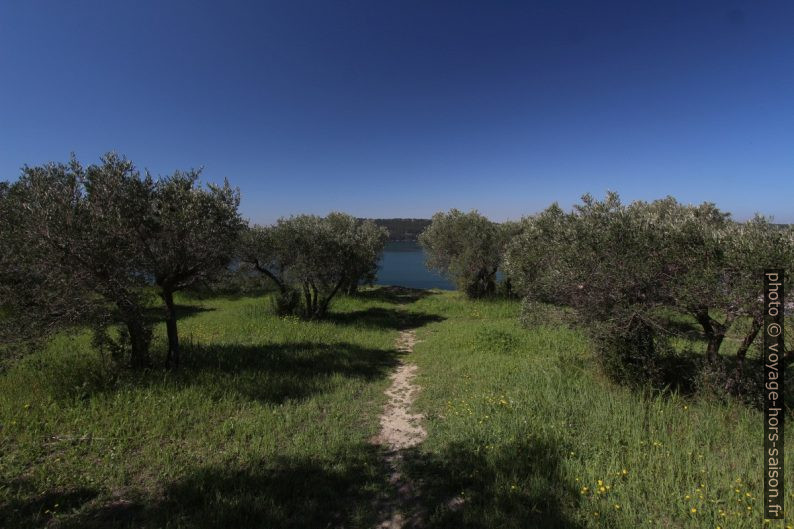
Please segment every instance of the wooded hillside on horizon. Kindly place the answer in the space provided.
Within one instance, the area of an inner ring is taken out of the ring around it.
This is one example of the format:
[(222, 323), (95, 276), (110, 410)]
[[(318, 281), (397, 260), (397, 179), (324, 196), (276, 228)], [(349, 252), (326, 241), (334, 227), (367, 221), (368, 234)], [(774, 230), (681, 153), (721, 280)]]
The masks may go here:
[(431, 219), (395, 218), (388, 219), (371, 219), (376, 225), (384, 227), (389, 231), (388, 242), (417, 242), (419, 234), (431, 223)]

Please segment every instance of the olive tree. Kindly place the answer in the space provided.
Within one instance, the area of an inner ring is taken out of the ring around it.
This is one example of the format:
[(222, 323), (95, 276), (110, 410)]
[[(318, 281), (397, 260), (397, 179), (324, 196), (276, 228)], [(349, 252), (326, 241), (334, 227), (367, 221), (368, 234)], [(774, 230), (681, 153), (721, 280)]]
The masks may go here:
[[(164, 302), (168, 343), (167, 363), (179, 364), (179, 349), (173, 293), (223, 270), (230, 261), (242, 223), (238, 213), (239, 193), (228, 185), (200, 187), (197, 171), (181, 172), (155, 181), (150, 175), (142, 177), (129, 160), (112, 153), (101, 158), (101, 163), (84, 168), (75, 158), (67, 164), (50, 164), (38, 167), (25, 167), (18, 182), (0, 189), (0, 214), (3, 220), (0, 235), (0, 297), (4, 314), (0, 323), (5, 339), (45, 336), (80, 323), (92, 326), (97, 345), (108, 345), (115, 351), (129, 350), (132, 366), (143, 366), (149, 363), (148, 350), (152, 334), (151, 323), (145, 316), (149, 288), (153, 282)], [(112, 339), (106, 329), (118, 319), (126, 327), (119, 342)]]
[(177, 320), (178, 316), (173, 296), (175, 292), (212, 278), (225, 271), (234, 255), (238, 237), (244, 225), (238, 211), (240, 198), (238, 190), (231, 187), (226, 180), (222, 186), (210, 184), (203, 186), (199, 183), (200, 170), (178, 171), (155, 181), (149, 174), (144, 181), (146, 209), (143, 221), (135, 226), (141, 245), (143, 268), (152, 278), (164, 303), (168, 346), (166, 366), (178, 366), (180, 360)]
[(420, 234), (419, 241), (427, 256), (427, 266), (453, 281), (457, 288), (471, 297), (479, 297), (494, 293), (496, 286), (496, 275), (501, 261), (505, 239), (503, 230), (495, 223), (475, 211), (464, 213), (456, 209), (445, 212), (438, 212), (432, 218), (432, 223)]
[(652, 365), (666, 336), (674, 333), (662, 308), (689, 315), (702, 327), (706, 343), (706, 360), (716, 362), (725, 334), (737, 320), (750, 319), (737, 352), (739, 369), (761, 326), (762, 271), (766, 267), (784, 267), (789, 275), (794, 259), (791, 230), (782, 230), (760, 217), (746, 223), (734, 223), (727, 214), (708, 203), (697, 206), (682, 205), (670, 197), (649, 203), (640, 201), (625, 205), (611, 192), (602, 202), (587, 195), (567, 214), (555, 205), (538, 215), (523, 220), (523, 230), (511, 242), (507, 251), (506, 267), (519, 291), (527, 298), (569, 305), (575, 309), (578, 321), (587, 324), (597, 339), (609, 368), (621, 371), (626, 366), (644, 369)]
[(503, 268), (511, 278), (513, 289), (520, 295), (538, 301), (565, 303), (567, 299), (563, 294), (561, 281), (566, 271), (561, 266), (564, 257), (559, 246), (565, 239), (565, 232), (569, 227), (570, 221), (558, 204), (554, 203), (542, 212), (534, 216), (523, 218), (520, 222), (520, 228), (510, 240), (505, 251)]
[(523, 219), (524, 229), (510, 244), (506, 254), (506, 268), (514, 279), (516, 289), (529, 299), (566, 305), (573, 308), (576, 321), (585, 325), (594, 339), (601, 364), (609, 374), (622, 380), (655, 377), (655, 361), (666, 346), (665, 333), (661, 333), (658, 309), (668, 302), (669, 253), (664, 230), (649, 216), (643, 203), (624, 205), (616, 194), (610, 193), (601, 202), (586, 194), (570, 213), (565, 213), (555, 204), (537, 216)]
[(713, 363), (717, 361), (726, 335), (740, 321), (746, 321), (736, 353), (737, 367), (740, 372), (748, 351), (759, 333), (763, 320), (763, 269), (768, 268), (783, 268), (786, 278), (790, 277), (794, 263), (794, 248), (791, 229), (781, 229), (760, 215), (746, 222), (734, 222), (728, 213), (719, 210), (714, 204), (704, 203), (698, 206), (683, 205), (670, 198), (649, 203), (637, 203), (633, 205), (655, 225), (662, 235), (664, 254), (656, 255), (655, 259), (666, 262), (667, 290), (666, 305), (693, 318), (701, 326), (706, 342), (706, 360)]
[(385, 229), (376, 226), (370, 221), (360, 221), (349, 215), (341, 213), (332, 213), (327, 216), (303, 215), (279, 219), (275, 225), (266, 227), (253, 226), (245, 236), (240, 258), (272, 280), (279, 290), (280, 309), (285, 312), (293, 310), (299, 306), (303, 316), (309, 318), (319, 318), (325, 315), (333, 297), (352, 282), (358, 282), (364, 274), (374, 272), (387, 236)]
[[(790, 285), (794, 274), (794, 227), (790, 226), (784, 228), (771, 223), (767, 218), (757, 216), (749, 222), (733, 225), (726, 246), (726, 268), (731, 272), (729, 290), (732, 294), (725, 307), (725, 312), (734, 311), (751, 319), (751, 324), (737, 350), (737, 369), (740, 376), (749, 347), (755, 340), (763, 324), (763, 282), (759, 280), (765, 268), (783, 268), (785, 284)], [(794, 293), (790, 287), (786, 293), (786, 303), (794, 300)]]
[(276, 229), (276, 226), (265, 226), (253, 225), (242, 231), (238, 251), (239, 258), (241, 262), (251, 267), (271, 280), (278, 290), (279, 295), (282, 300), (286, 299), (292, 294), (291, 287), (288, 282), (287, 271), (295, 260), (294, 254), (291, 250), (288, 238), (283, 236), (284, 232)]
[(371, 221), (357, 219), (354, 226), (350, 226), (350, 221), (345, 214), (339, 221), (339, 228), (350, 237), (348, 245), (350, 249), (347, 271), (347, 276), (342, 286), (346, 294), (351, 295), (356, 294), (360, 285), (374, 283), (377, 277), (378, 266), (388, 237), (388, 232), (386, 228), (377, 225)]
[(51, 164), (23, 168), (20, 178), (3, 191), (0, 209), (1, 218), (0, 245), (3, 255), (0, 259), (0, 294), (5, 312), (2, 325), (5, 339), (43, 337), (73, 325), (90, 323), (96, 330), (95, 336), (107, 342), (106, 326), (118, 318), (124, 325), (121, 342), (111, 341), (117, 351), (128, 349), (132, 366), (147, 365), (151, 327), (144, 317), (146, 275), (140, 257), (140, 249), (133, 226), (143, 218), (146, 205), (141, 192), (143, 184), (130, 161), (110, 153), (97, 164), (85, 168), (74, 158), (67, 164)]
[(755, 341), (763, 323), (763, 272), (765, 268), (783, 268), (786, 280), (790, 279), (794, 266), (794, 240), (791, 229), (782, 229), (759, 215), (743, 224), (727, 220), (715, 222), (713, 215), (697, 215), (702, 211), (681, 212), (682, 218), (672, 236), (677, 238), (676, 252), (672, 257), (675, 261), (675, 280), (671, 281), (671, 304), (680, 311), (690, 314), (702, 328), (707, 341), (706, 356), (710, 362), (716, 361), (727, 332), (743, 319), (749, 320), (736, 352), (737, 368), (740, 373), (749, 348)]

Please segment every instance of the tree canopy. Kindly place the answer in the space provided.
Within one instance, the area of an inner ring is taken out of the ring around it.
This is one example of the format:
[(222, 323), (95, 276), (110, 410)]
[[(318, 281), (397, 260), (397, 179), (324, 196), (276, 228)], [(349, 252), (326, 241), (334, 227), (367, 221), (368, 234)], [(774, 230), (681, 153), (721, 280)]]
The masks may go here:
[(299, 310), (305, 318), (317, 318), (325, 315), (334, 296), (346, 287), (352, 291), (362, 281), (372, 281), (388, 234), (385, 229), (377, 226), (372, 221), (362, 221), (343, 213), (332, 213), (327, 216), (303, 215), (279, 219), (275, 225), (266, 227), (256, 226), (251, 228), (245, 238), (241, 252), (242, 259), (273, 280), (280, 292), (281, 311)]
[[(110, 152), (101, 158), (100, 163), (84, 167), (74, 158), (67, 164), (56, 163), (24, 168), (18, 182), (0, 187), (0, 250), (0, 295), (5, 316), (0, 320), (0, 332), (6, 341), (45, 336), (77, 324), (90, 324), (94, 329), (95, 341), (119, 354), (128, 354), (133, 366), (147, 365), (152, 322), (146, 316), (148, 288), (154, 282), (165, 302), (169, 337), (169, 360), (178, 349), (172, 292), (217, 273), (229, 263), (242, 222), (237, 211), (240, 194), (226, 185), (203, 188), (197, 185), (198, 172), (178, 172), (171, 176), (155, 180), (150, 175), (142, 176), (129, 159)], [(113, 340), (106, 329), (117, 320), (125, 326), (119, 338)]]
[(761, 217), (742, 223), (732, 221), (729, 215), (709, 203), (693, 206), (683, 205), (670, 197), (652, 202), (637, 201), (625, 206), (614, 192), (600, 201), (588, 195), (568, 214), (555, 205), (535, 216), (523, 219), (521, 232), (511, 242), (506, 253), (506, 269), (514, 281), (515, 288), (528, 299), (563, 304), (574, 308), (578, 320), (589, 327), (599, 343), (603, 358), (611, 371), (651, 369), (666, 339), (676, 333), (669, 323), (669, 309), (688, 315), (701, 326), (706, 340), (706, 360), (715, 363), (727, 331), (740, 317), (751, 320), (736, 353), (738, 371), (760, 329), (762, 313), (763, 268), (784, 268), (789, 279), (794, 265), (794, 232), (790, 229), (781, 229)]
[(167, 363), (179, 364), (179, 342), (177, 328), (177, 317), (173, 294), (200, 281), (213, 278), (225, 271), (235, 254), (238, 238), (244, 224), (238, 212), (240, 198), (238, 190), (232, 188), (226, 180), (222, 186), (209, 184), (205, 187), (199, 183), (200, 170), (176, 171), (171, 175), (154, 180), (147, 174), (145, 190), (147, 206), (143, 222), (135, 226), (140, 239), (143, 258), (143, 267), (153, 278), (165, 305), (165, 313), (168, 342)]
[(91, 323), (100, 334), (112, 320), (119, 319), (127, 326), (118, 347), (127, 344), (133, 365), (146, 364), (151, 331), (142, 314), (147, 278), (142, 266), (135, 226), (144, 216), (145, 204), (140, 200), (143, 183), (130, 161), (110, 153), (97, 164), (85, 168), (74, 158), (67, 164), (53, 163), (36, 167), (24, 167), (20, 178), (4, 192), (2, 203), (3, 227), (0, 236), (4, 256), (0, 262), (0, 292), (7, 312), (2, 321), (5, 340), (45, 336), (78, 323)]
[(506, 240), (505, 233), (498, 225), (475, 211), (466, 213), (453, 209), (448, 212), (439, 212), (434, 215), (431, 223), (419, 237), (419, 241), (426, 253), (428, 268), (435, 270), (451, 280), (457, 288), (471, 297), (478, 297), (494, 293), (496, 288), (496, 274), (501, 262), (503, 249)]

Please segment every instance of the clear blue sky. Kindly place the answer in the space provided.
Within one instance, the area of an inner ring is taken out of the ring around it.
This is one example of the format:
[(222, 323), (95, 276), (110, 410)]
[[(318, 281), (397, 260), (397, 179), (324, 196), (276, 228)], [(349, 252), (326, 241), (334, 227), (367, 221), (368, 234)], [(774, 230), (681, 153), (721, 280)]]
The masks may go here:
[(228, 179), (242, 190), (244, 215), (257, 222), (270, 222), (283, 215), (341, 210), (367, 217), (425, 217), (447, 208), (477, 209), (498, 221), (536, 212), (555, 200), (567, 208), (584, 192), (618, 191), (625, 199), (652, 199), (670, 194), (685, 202), (712, 201), (741, 219), (757, 211), (794, 223), (794, 3), (789, 1), (462, 2), (343, 0), (263, 2), (6, 0), (0, 3), (0, 179), (16, 179), (21, 165), (67, 159), (72, 150), (85, 163), (116, 149), (155, 174), (204, 165), (206, 180)]

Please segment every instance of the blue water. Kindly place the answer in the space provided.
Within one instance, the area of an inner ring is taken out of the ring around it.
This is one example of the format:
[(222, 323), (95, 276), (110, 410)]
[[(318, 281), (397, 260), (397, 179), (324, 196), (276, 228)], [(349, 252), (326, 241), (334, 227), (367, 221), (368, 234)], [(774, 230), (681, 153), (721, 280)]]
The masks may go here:
[(453, 290), (454, 286), (451, 282), (434, 272), (427, 270), (425, 263), (425, 257), (422, 248), (416, 243), (395, 243), (386, 244), (380, 265), (376, 285), (389, 285), (428, 289), (433, 288)]

